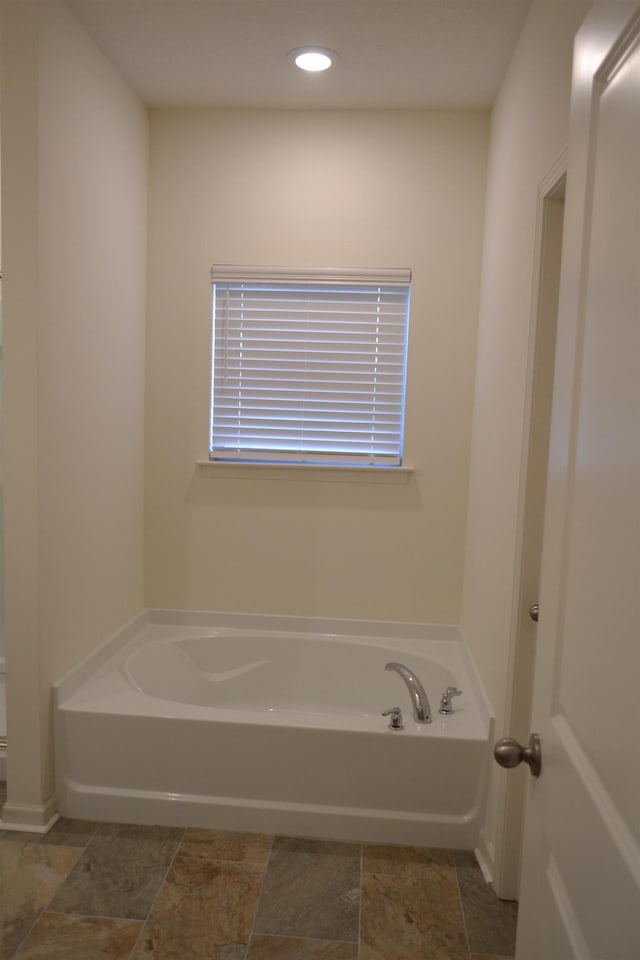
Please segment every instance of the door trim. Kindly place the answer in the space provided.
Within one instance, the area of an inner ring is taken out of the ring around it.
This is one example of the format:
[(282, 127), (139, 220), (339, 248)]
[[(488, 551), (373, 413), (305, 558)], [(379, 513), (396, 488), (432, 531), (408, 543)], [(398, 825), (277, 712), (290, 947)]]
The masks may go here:
[[(509, 733), (529, 725), (530, 699), (533, 687), (533, 674), (528, 679), (529, 689), (527, 698), (517, 696), (518, 664), (521, 640), (523, 557), (530, 444), (533, 421), (533, 396), (536, 350), (541, 320), (541, 295), (543, 279), (546, 204), (556, 196), (565, 181), (568, 161), (568, 148), (565, 146), (538, 185), (531, 293), (525, 403), (523, 417), (515, 553), (515, 573), (511, 607), (510, 637), (505, 714)], [(493, 861), (493, 877), (495, 890), (502, 899), (514, 899), (518, 898), (525, 796), (524, 776), (511, 773), (503, 778), (504, 786), (499, 799), (501, 830), (497, 836), (494, 857), (488, 857), (488, 851), (480, 851), (486, 860)]]

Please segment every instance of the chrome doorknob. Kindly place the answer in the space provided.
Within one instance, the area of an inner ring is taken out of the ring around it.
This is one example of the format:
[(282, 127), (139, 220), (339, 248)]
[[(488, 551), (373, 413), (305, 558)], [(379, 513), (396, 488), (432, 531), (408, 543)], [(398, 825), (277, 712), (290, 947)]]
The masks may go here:
[(537, 622), (539, 621), (539, 603), (535, 603), (529, 607), (529, 616), (532, 621)]
[(531, 733), (528, 744), (523, 747), (519, 742), (512, 738), (503, 738), (497, 741), (494, 747), (494, 757), (498, 764), (506, 768), (513, 768), (524, 762), (529, 766), (531, 775), (537, 778), (540, 774), (541, 768), (541, 746), (539, 734)]

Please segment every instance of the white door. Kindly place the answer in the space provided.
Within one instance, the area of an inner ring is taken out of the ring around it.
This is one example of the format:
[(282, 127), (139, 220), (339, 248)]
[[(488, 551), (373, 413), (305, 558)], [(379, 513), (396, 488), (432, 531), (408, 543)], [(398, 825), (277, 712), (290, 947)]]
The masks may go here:
[(516, 960), (640, 960), (640, 3), (604, 3), (595, 5), (577, 36), (574, 65), (565, 222), (544, 543), (532, 729), (542, 736), (542, 769), (539, 779), (529, 778)]

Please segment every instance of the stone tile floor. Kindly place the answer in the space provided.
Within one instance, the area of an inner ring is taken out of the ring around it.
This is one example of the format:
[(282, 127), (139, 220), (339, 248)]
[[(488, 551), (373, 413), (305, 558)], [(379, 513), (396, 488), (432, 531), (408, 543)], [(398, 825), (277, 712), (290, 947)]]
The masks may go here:
[(46, 836), (0, 831), (0, 960), (259, 960), (497, 960), (514, 956), (516, 903), (499, 901), (483, 878), (473, 855), (469, 852), (311, 840), (277, 836), (62, 820)]

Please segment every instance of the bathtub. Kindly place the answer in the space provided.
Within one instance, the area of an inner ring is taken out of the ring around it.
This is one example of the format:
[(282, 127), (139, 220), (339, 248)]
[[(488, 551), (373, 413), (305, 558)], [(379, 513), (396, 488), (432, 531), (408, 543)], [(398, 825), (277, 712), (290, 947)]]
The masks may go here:
[[(59, 812), (69, 817), (179, 826), (197, 826), (351, 840), (472, 848), (477, 841), (490, 756), (491, 717), (464, 643), (456, 627), (153, 611), (145, 613), (54, 687), (56, 789)], [(431, 702), (432, 723), (414, 723), (408, 691), (399, 675), (383, 669), (388, 661), (405, 662), (420, 678)], [(449, 717), (438, 714), (441, 692), (453, 685), (462, 690)], [(391, 730), (381, 711), (399, 705), (404, 715), (404, 730)]]

